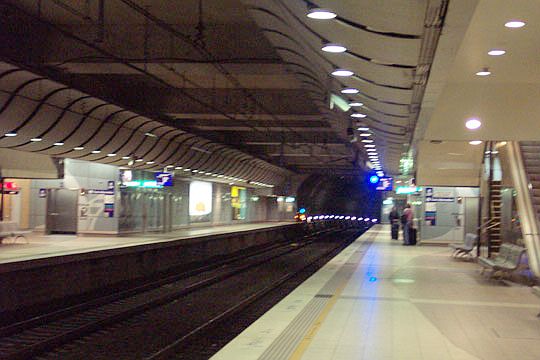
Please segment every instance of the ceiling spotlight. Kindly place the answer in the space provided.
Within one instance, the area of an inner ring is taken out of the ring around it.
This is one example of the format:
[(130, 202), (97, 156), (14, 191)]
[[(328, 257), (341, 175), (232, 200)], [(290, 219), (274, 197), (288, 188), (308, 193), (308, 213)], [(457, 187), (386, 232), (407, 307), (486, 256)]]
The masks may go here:
[(42, 138), (31, 138), (30, 141), (34, 142), (38, 142), (42, 141)]
[(472, 140), (474, 141), (469, 141), (469, 144), (474, 145), (478, 145), (482, 143), (482, 141), (478, 140)]
[(62, 146), (65, 144), (62, 142), (56, 142), (52, 145), (57, 146)]
[(495, 56), (500, 56), (505, 54), (506, 52), (505, 50), (499, 49), (493, 49), (488, 52), (488, 55)]
[(525, 26), (525, 22), (517, 20), (512, 20), (514, 21), (510, 21), (506, 23), (505, 22), (505, 27), (510, 28), (520, 28), (524, 26)]
[(13, 132), (9, 132), (5, 134), (4, 135), (4, 136), (9, 137), (13, 137), (17, 136), (17, 133), (12, 131)]
[(85, 148), (81, 146), (77, 146), (79, 147), (74, 147), (73, 150), (78, 151), (82, 150)]
[(465, 125), (468, 129), (473, 130), (478, 129), (481, 125), (481, 121), (477, 119), (468, 119), (470, 120), (466, 121)]
[(327, 20), (335, 18), (337, 15), (336, 13), (328, 9), (317, 8), (313, 8), (312, 10), (311, 8), (306, 16), (312, 19), (323, 20)]
[(341, 90), (341, 93), (346, 94), (355, 94), (359, 93), (359, 90), (355, 88), (346, 88)]
[(360, 113), (355, 113), (351, 114), (351, 117), (356, 118), (363, 118), (367, 117), (367, 115)]
[(349, 103), (349, 106), (354, 107), (359, 107), (364, 105), (363, 103), (359, 102), (353, 102)]
[(476, 75), (479, 76), (487, 76), (491, 74), (491, 73), (487, 67), (485, 67), (480, 71), (476, 72)]
[(323, 51), (333, 53), (341, 53), (347, 51), (347, 48), (340, 44), (330, 43), (324, 45), (323, 46), (321, 49)]
[(335, 69), (331, 74), (335, 76), (345, 77), (352, 76), (354, 73), (352, 71), (344, 69)]

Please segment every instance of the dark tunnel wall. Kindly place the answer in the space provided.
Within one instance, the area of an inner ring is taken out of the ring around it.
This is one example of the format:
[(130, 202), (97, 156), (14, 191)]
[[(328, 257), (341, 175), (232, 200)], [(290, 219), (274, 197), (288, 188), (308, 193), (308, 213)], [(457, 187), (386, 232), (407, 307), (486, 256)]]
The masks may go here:
[(332, 214), (341, 215), (364, 216), (379, 218), (381, 206), (381, 196), (373, 187), (368, 185), (366, 180), (362, 175), (354, 178), (328, 176), (312, 175), (305, 180), (298, 189), (297, 200), (298, 208), (304, 207), (309, 214)]

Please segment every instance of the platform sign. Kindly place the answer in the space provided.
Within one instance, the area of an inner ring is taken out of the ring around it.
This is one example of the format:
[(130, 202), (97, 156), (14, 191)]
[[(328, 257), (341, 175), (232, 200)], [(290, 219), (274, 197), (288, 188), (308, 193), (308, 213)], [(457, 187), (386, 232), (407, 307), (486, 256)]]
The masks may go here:
[(376, 187), (376, 190), (381, 191), (391, 191), (393, 188), (393, 178), (389, 177), (381, 177)]
[(173, 186), (173, 174), (168, 172), (157, 172), (153, 175), (155, 175), (156, 185), (159, 186)]

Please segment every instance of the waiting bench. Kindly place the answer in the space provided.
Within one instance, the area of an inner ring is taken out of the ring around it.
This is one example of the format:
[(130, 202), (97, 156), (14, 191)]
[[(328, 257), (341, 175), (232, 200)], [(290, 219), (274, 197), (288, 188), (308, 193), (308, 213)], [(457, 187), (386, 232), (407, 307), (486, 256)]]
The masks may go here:
[(465, 239), (464, 243), (458, 244), (449, 244), (449, 247), (453, 249), (452, 256), (455, 258), (457, 258), (465, 256), (470, 256), (472, 251), (475, 247), (476, 242), (477, 238), (477, 235), (470, 233), (465, 234)]
[(0, 245), (4, 239), (8, 238), (12, 238), (14, 243), (18, 238), (23, 238), (28, 244), (28, 241), (25, 235), (31, 232), (27, 230), (20, 230), (17, 223), (13, 221), (0, 221)]
[(512, 272), (518, 268), (521, 262), (521, 259), (526, 250), (526, 249), (520, 246), (515, 245), (511, 244), (502, 244), (496, 257), (492, 259), (483, 257), (478, 257), (478, 263), (483, 267), (482, 274), (484, 273), (485, 269), (491, 269), (490, 277), (498, 271), (506, 273)]

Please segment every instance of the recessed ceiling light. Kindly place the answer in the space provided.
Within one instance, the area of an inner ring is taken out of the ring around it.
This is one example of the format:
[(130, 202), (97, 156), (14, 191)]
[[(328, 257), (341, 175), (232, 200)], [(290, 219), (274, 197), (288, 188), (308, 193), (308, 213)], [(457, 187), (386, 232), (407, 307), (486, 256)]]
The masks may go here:
[(364, 118), (368, 116), (366, 114), (358, 113), (354, 113), (350, 115), (352, 116), (350, 117), (357, 118)]
[(31, 138), (30, 141), (34, 142), (38, 142), (42, 141), (42, 138)]
[(355, 88), (346, 88), (341, 90), (341, 93), (348, 94), (355, 94), (359, 93), (359, 90)]
[(367, 127), (358, 127), (357, 130), (360, 131), (369, 131), (369, 128)]
[(98, 154), (102, 152), (99, 150), (94, 150), (90, 153), (94, 154)]
[(525, 26), (525, 22), (517, 20), (512, 20), (514, 21), (510, 21), (506, 23), (505, 22), (505, 27), (510, 28), (520, 28), (524, 26)]
[(478, 145), (482, 143), (482, 141), (478, 140), (472, 140), (474, 141), (469, 141), (469, 144), (474, 145)]
[(478, 129), (481, 125), (481, 121), (477, 119), (470, 119), (466, 121), (465, 125), (468, 129), (473, 130)]
[(506, 52), (505, 50), (499, 49), (493, 49), (488, 52), (488, 55), (495, 56), (500, 56), (505, 54)]
[(5, 134), (4, 135), (4, 136), (9, 137), (13, 137), (17, 136), (17, 133), (15, 132), (9, 132)]
[(52, 145), (57, 146), (62, 146), (65, 144), (62, 142), (56, 142)]
[(111, 153), (107, 154), (108, 157), (112, 157), (116, 156), (116, 153)]
[(327, 43), (329, 44), (325, 44), (321, 49), (323, 51), (333, 53), (341, 53), (347, 51), (347, 48), (344, 46), (340, 44), (332, 43)]
[(337, 69), (332, 72), (332, 75), (336, 76), (345, 77), (352, 76), (354, 73), (352, 71), (344, 69)]
[(363, 103), (359, 102), (353, 102), (349, 103), (349, 106), (354, 107), (359, 107), (364, 105)]
[(364, 137), (368, 137), (372, 135), (369, 133), (361, 133), (360, 136)]
[(336, 13), (332, 11), (327, 9), (317, 8), (313, 8), (312, 10), (311, 8), (306, 16), (312, 19), (323, 20), (327, 20), (335, 18), (337, 15)]
[(81, 146), (77, 146), (79, 147), (74, 147), (73, 150), (78, 151), (82, 150), (85, 148)]
[(476, 75), (479, 76), (487, 76), (491, 74), (491, 73), (487, 67), (485, 68), (484, 68), (480, 71), (476, 72)]

